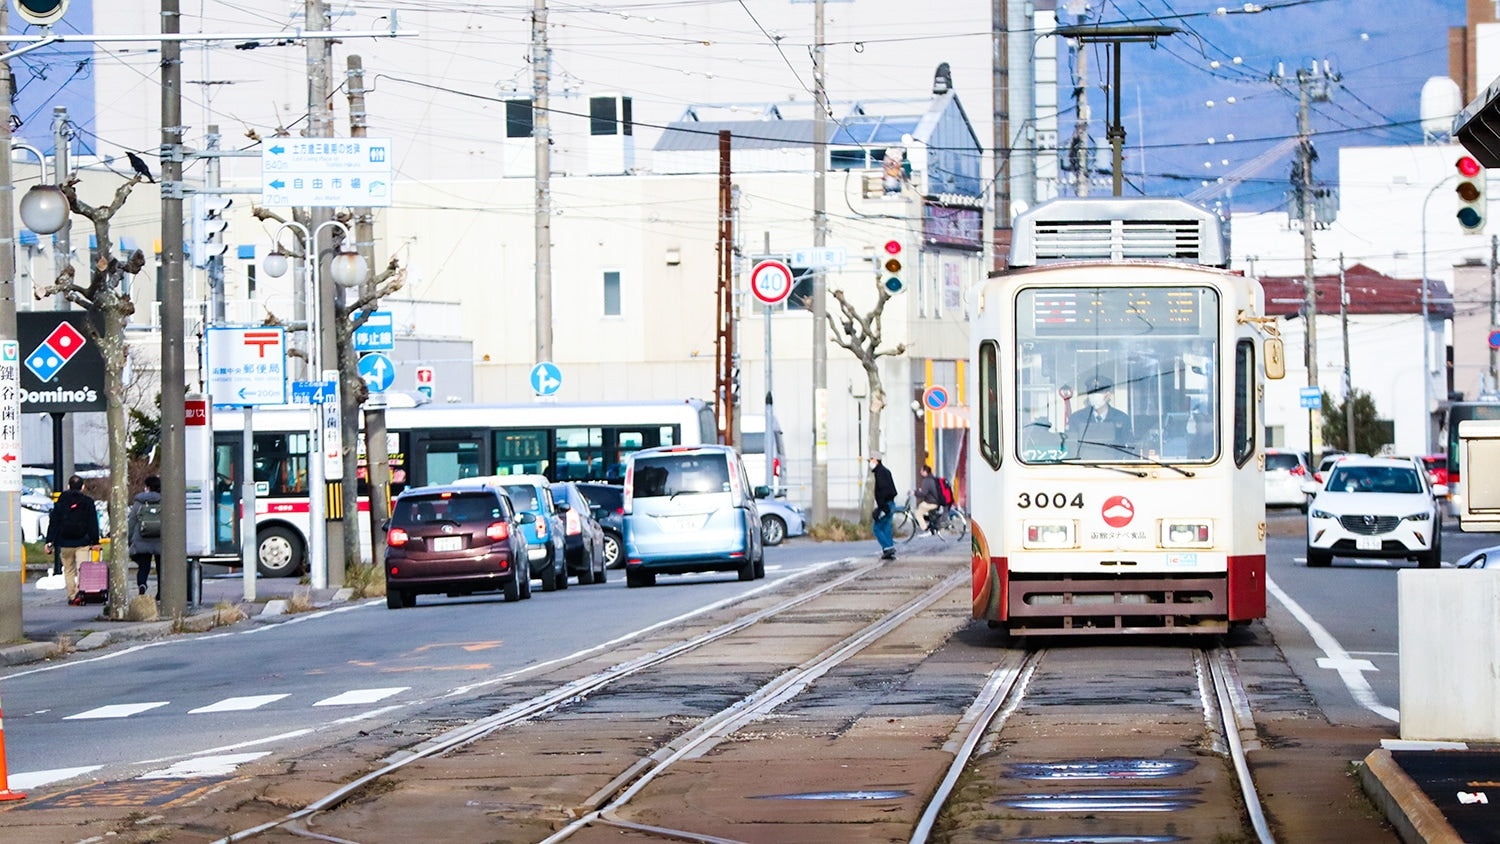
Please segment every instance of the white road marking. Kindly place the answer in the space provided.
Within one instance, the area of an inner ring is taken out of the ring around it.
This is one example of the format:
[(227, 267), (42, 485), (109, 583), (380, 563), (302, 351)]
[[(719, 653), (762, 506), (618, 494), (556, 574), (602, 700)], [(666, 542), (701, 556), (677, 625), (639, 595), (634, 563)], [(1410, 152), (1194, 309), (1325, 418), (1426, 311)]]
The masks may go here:
[(167, 701), (127, 704), (117, 704), (104, 706), (66, 717), (62, 720), (123, 718), (138, 714), (152, 709), (168, 705)]
[(89, 766), (44, 770), (11, 774), (8, 778), (8, 786), (11, 790), (22, 791), (33, 789), (52, 783), (77, 777), (101, 769), (102, 765)]
[(231, 697), (212, 704), (190, 710), (188, 714), (195, 714), (252, 710), (264, 705), (289, 697), (289, 694), (271, 694), (267, 695)]
[(1399, 709), (1381, 704), (1357, 663), (1368, 661), (1350, 659), (1349, 654), (1332, 634), (1323, 627), (1290, 596), (1279, 588), (1271, 578), (1267, 577), (1266, 581), (1268, 591), (1308, 631), (1314, 642), (1332, 662), (1341, 679), (1357, 703), (1375, 714), (1396, 723), (1400, 722)]
[(1378, 668), (1369, 660), (1346, 657), (1342, 659), (1327, 657), (1322, 657), (1317, 660), (1317, 664), (1321, 668), (1339, 671), (1347, 670), (1379, 672)]
[(390, 687), (387, 688), (361, 689), (351, 690), (338, 695), (320, 700), (312, 705), (318, 706), (362, 705), (376, 702), (409, 689), (411, 687)]
[(167, 768), (147, 773), (137, 778), (141, 780), (164, 779), (182, 779), (211, 776), (228, 776), (240, 765), (270, 754), (266, 752), (261, 752), (200, 757), (179, 762)]

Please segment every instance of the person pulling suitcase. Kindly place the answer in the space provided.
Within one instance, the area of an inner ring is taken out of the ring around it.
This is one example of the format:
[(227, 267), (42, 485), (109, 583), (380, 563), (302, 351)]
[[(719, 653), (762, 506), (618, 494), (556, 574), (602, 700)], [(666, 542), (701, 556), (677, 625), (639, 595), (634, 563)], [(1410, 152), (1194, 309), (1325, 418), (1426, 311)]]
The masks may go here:
[(91, 560), (93, 551), (100, 541), (97, 511), (94, 500), (83, 491), (84, 480), (74, 473), (68, 480), (68, 489), (62, 492), (54, 505), (45, 537), (47, 551), (58, 548), (62, 556), (65, 588), (70, 604), (81, 606), (84, 602), (78, 588), (79, 563)]

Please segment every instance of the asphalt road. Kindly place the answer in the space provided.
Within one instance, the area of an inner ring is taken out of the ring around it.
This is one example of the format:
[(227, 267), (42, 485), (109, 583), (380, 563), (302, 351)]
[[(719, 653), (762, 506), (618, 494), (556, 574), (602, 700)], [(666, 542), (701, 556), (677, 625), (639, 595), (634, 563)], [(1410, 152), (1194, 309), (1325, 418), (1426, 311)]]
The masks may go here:
[[(86, 774), (99, 779), (181, 774), (204, 769), (226, 771), (267, 754), (291, 754), (404, 717), (435, 701), (459, 701), (476, 690), (498, 688), (509, 672), (564, 657), (682, 617), (845, 556), (874, 558), (874, 542), (836, 544), (800, 539), (767, 550), (767, 581), (741, 584), (732, 574), (663, 577), (656, 588), (627, 590), (621, 572), (612, 570), (610, 582), (544, 594), (538, 589), (531, 600), (507, 605), (497, 595), (462, 598), (423, 596), (417, 607), (393, 613), (376, 599), (269, 623), (240, 624), (213, 634), (179, 637), (10, 670), (3, 677), (6, 749), (11, 788), (34, 788)], [(1287, 510), (1269, 516), (1268, 572), (1272, 587), (1267, 624), (1290, 663), (1333, 723), (1364, 726), (1392, 725), (1398, 698), (1396, 576), (1408, 563), (1338, 560), (1330, 569), (1306, 569), (1301, 515)], [(1464, 535), (1451, 524), (1443, 543), (1448, 563), (1475, 547), (1496, 544), (1495, 535)]]

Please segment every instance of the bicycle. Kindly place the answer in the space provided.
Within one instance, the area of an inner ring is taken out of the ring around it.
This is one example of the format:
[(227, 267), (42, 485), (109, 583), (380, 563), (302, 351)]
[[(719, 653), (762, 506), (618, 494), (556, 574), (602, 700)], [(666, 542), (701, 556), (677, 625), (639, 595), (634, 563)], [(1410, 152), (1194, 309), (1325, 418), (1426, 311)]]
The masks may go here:
[(907, 542), (920, 531), (913, 510), (912, 497), (909, 493), (903, 503), (899, 505), (893, 503), (892, 530), (893, 537)]
[(913, 528), (911, 533), (903, 537), (908, 542), (918, 533), (926, 532), (946, 540), (960, 540), (966, 535), (968, 528), (968, 517), (957, 505), (939, 506), (928, 517), (928, 526), (917, 525), (917, 518), (912, 510), (908, 510), (906, 514)]

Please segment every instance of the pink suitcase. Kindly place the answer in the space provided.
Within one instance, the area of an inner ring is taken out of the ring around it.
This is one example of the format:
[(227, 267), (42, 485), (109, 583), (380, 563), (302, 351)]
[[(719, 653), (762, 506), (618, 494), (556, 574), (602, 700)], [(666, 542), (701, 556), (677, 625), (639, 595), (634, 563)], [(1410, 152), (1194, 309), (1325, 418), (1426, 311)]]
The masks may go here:
[(79, 563), (78, 583), (79, 593), (85, 603), (101, 603), (107, 600), (108, 594), (108, 568), (105, 562), (94, 560)]

